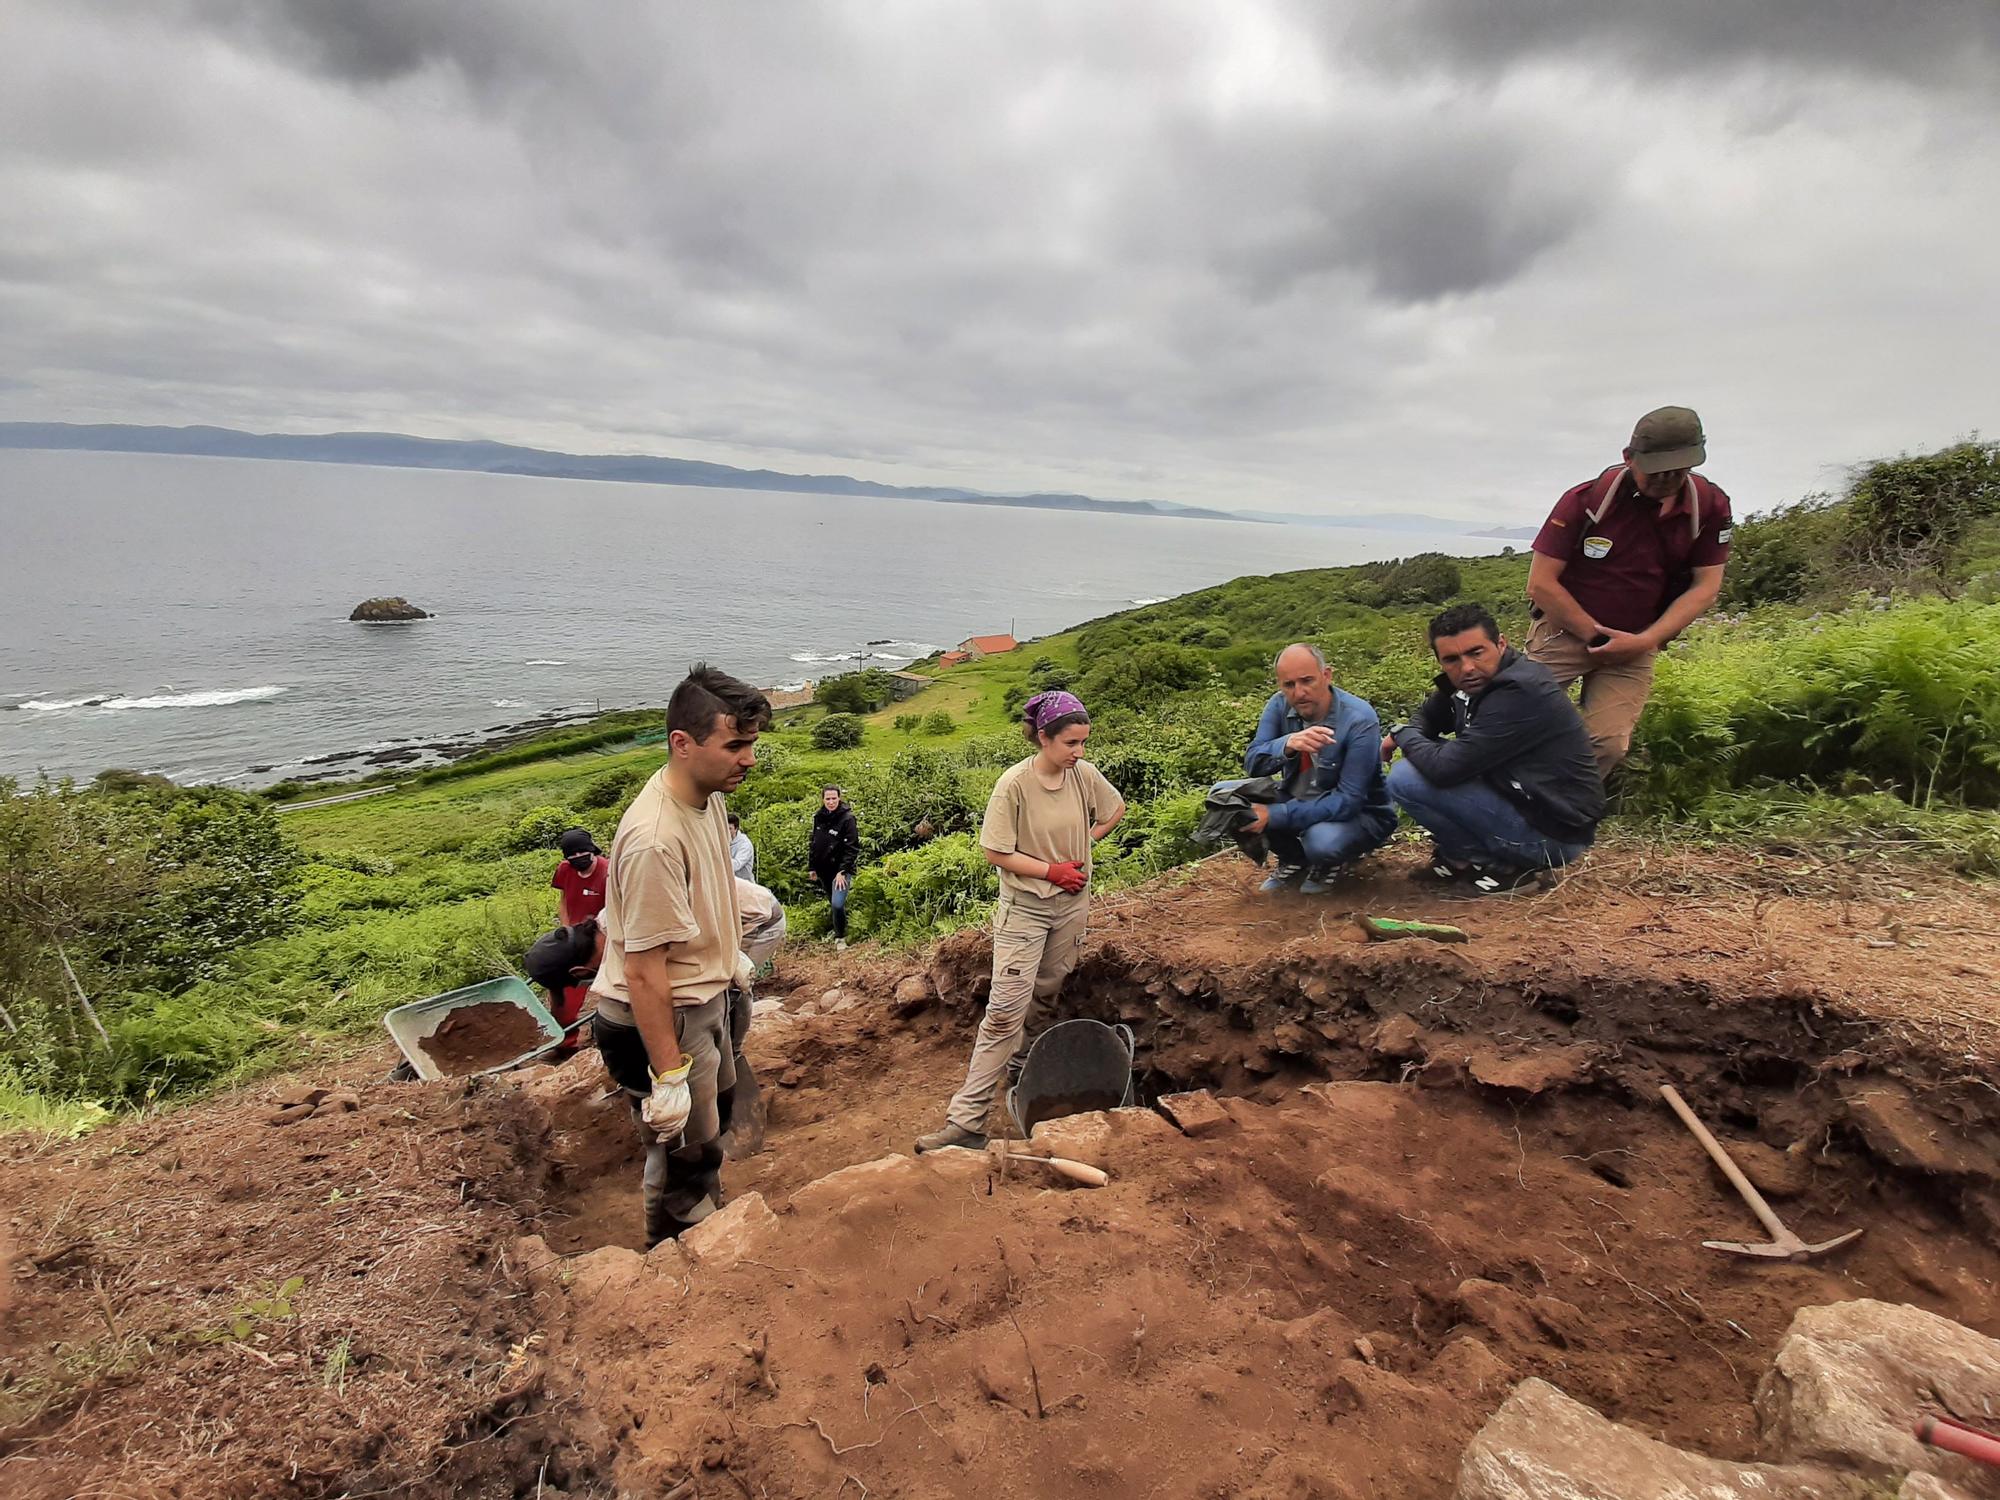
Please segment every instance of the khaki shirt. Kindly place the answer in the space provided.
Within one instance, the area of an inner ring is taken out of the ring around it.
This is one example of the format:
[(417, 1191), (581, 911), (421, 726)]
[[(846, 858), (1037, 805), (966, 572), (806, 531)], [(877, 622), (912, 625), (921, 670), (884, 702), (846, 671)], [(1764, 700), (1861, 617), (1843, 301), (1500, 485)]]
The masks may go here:
[[(1045, 862), (1080, 862), (1089, 873), (1092, 847), (1090, 829), (1124, 808), (1122, 796), (1088, 760), (1080, 760), (1065, 774), (1059, 789), (1050, 792), (1035, 776), (1032, 756), (1005, 771), (996, 784), (986, 810), (980, 834), (982, 848), (997, 853), (1022, 853)], [(1003, 893), (1049, 897), (1064, 894), (1061, 888), (1044, 879), (1022, 877), (1002, 868), (1000, 877)]]
[(626, 954), (667, 946), (667, 971), (677, 1008), (703, 1004), (738, 980), (741, 925), (724, 797), (713, 793), (704, 809), (689, 808), (670, 792), (664, 768), (648, 780), (625, 813), (611, 845), (603, 922), (606, 936), (604, 958), (591, 990), (609, 1018), (623, 1020), (629, 1013), (630, 995), (626, 980)]

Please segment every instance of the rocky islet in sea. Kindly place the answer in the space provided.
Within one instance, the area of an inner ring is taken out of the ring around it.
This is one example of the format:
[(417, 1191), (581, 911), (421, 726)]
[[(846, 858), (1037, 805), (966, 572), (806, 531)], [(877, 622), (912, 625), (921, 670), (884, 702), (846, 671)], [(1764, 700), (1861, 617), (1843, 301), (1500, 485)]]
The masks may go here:
[(431, 614), (412, 604), (403, 596), (382, 596), (363, 601), (354, 608), (348, 617), (350, 621), (364, 623), (399, 623), (432, 618)]

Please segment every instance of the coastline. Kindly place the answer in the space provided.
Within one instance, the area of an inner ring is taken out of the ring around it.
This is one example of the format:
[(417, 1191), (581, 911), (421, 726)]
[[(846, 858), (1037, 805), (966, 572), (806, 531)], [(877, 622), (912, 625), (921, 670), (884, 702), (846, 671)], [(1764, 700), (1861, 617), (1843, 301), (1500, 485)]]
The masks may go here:
[[(415, 737), (379, 745), (322, 753), (294, 762), (260, 763), (212, 784), (248, 783), (245, 789), (260, 792), (279, 785), (314, 787), (360, 783), (397, 771), (420, 772), (503, 751), (562, 730), (635, 714), (665, 714), (664, 706), (633, 704), (572, 710), (553, 710), (482, 730), (430, 739)], [(775, 713), (800, 708), (814, 701), (816, 681), (760, 689), (768, 695)]]

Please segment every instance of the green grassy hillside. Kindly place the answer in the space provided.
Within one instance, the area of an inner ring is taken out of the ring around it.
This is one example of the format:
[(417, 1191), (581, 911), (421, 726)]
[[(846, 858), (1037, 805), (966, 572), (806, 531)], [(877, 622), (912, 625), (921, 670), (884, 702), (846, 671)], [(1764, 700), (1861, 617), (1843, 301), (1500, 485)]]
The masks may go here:
[[(330, 807), (277, 814), (270, 800), (115, 776), (94, 787), (40, 786), (0, 799), (0, 1021), (0, 1119), (52, 1127), (99, 1118), (104, 1108), (182, 1096), (377, 1036), (381, 1013), (405, 1001), (512, 970), (531, 939), (554, 922), (553, 843), (577, 822), (607, 841), (634, 789), (664, 761), (657, 714), (627, 713), (412, 778), (392, 793)], [(795, 936), (821, 931), (826, 908), (803, 879), (805, 838), (821, 784), (842, 784), (861, 821), (864, 858), (850, 902), (856, 937), (911, 943), (985, 916), (995, 889), (972, 832), (998, 772), (1028, 752), (1014, 719), (1029, 692), (1069, 685), (1094, 712), (1093, 757), (1133, 806), (1101, 854), (1100, 886), (1116, 889), (1185, 863), (1205, 786), (1235, 771), (1280, 646), (1304, 638), (1324, 647), (1341, 685), (1374, 701), (1386, 723), (1410, 711), (1432, 679), (1422, 625), (1444, 601), (1481, 599), (1513, 634), (1524, 631), (1525, 555), (1456, 560), (1427, 555), (1399, 562), (1252, 577), (1088, 623), (1010, 654), (946, 669), (913, 701), (872, 706), (879, 683), (849, 683), (860, 743), (828, 750), (823, 708), (786, 713), (762, 743), (759, 766), (733, 800), (759, 850), (759, 877), (789, 903)], [(1914, 859), (1977, 876), (2000, 872), (2000, 608), (1976, 588), (1841, 596), (1835, 551), (1821, 551), (1812, 600), (1787, 593), (1699, 625), (1667, 653), (1616, 796), (1609, 837), (1741, 840), (1847, 857)], [(1978, 523), (1933, 522), (1960, 549), (1984, 546)], [(1811, 512), (1813, 535), (1847, 524), (1837, 506)], [(92, 999), (102, 1036), (74, 997), (77, 984)]]

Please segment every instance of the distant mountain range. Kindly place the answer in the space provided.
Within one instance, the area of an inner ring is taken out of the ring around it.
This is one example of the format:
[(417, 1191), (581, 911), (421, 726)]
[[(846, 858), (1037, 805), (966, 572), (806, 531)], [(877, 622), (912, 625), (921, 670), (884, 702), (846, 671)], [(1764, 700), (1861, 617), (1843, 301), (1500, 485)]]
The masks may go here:
[(1533, 532), (1509, 527), (1468, 533), (1462, 523), (1419, 514), (1319, 515), (1224, 510), (1153, 500), (1109, 500), (1071, 493), (993, 494), (954, 487), (890, 485), (841, 475), (804, 475), (659, 456), (629, 455), (578, 455), (494, 442), (434, 439), (391, 433), (263, 434), (212, 426), (169, 427), (116, 424), (0, 422), (0, 448), (106, 451), (339, 463), (657, 484), (781, 491), (1190, 519), (1210, 519), (1477, 536), (1533, 536)]

